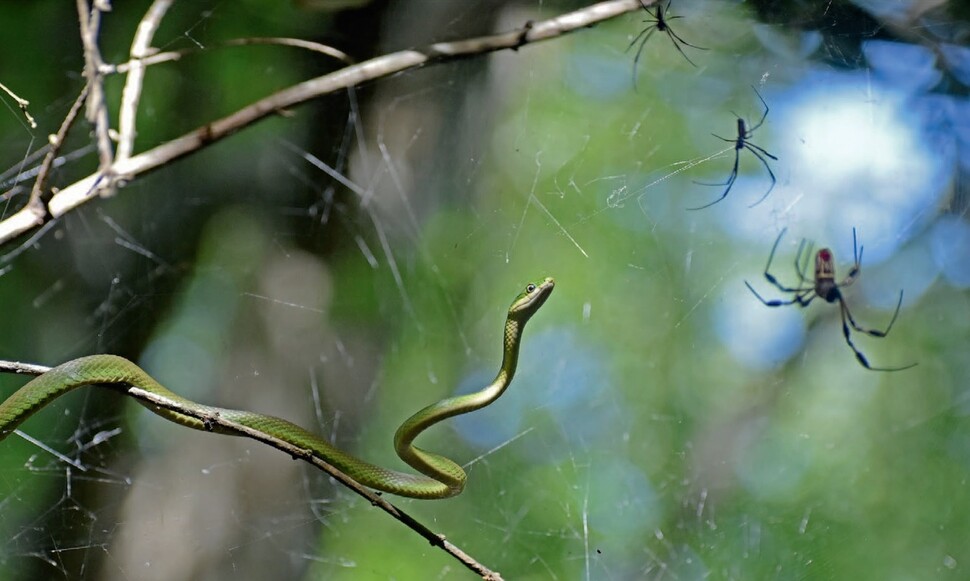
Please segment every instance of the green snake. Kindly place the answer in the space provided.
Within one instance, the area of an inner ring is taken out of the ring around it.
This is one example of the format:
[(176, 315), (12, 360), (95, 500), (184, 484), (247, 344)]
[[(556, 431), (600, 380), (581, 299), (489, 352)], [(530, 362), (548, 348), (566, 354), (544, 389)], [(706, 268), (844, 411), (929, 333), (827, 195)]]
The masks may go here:
[[(124, 358), (105, 354), (82, 357), (59, 365), (27, 383), (0, 405), (0, 441), (30, 416), (61, 395), (84, 385), (134, 386), (177, 403), (184, 408), (211, 417), (219, 417), (281, 440), (306, 450), (343, 472), (364, 486), (401, 496), (426, 499), (446, 498), (459, 494), (463, 489), (467, 475), (458, 464), (443, 456), (423, 450), (413, 445), (414, 439), (429, 427), (448, 418), (480, 409), (495, 401), (508, 387), (515, 373), (524, 326), (549, 297), (554, 287), (552, 277), (529, 284), (511, 305), (505, 323), (502, 364), (494, 381), (479, 392), (444, 399), (422, 409), (406, 420), (396, 431), (393, 441), (397, 454), (420, 474), (403, 473), (369, 463), (339, 449), (320, 437), (290, 422), (270, 415), (208, 406), (194, 402), (169, 391), (136, 365)], [(234, 435), (246, 435), (229, 428), (138, 400), (144, 406), (166, 419), (194, 429)]]

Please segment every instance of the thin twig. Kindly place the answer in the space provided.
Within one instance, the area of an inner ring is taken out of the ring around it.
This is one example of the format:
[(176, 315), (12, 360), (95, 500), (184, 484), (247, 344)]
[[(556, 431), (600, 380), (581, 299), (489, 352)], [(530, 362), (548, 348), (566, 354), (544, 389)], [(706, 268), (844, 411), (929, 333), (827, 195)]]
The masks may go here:
[(228, 40), (210, 45), (203, 48), (194, 47), (164, 52), (154, 52), (138, 59), (134, 59), (116, 65), (112, 64), (105, 64), (102, 69), (105, 74), (124, 73), (132, 69), (137, 63), (146, 67), (167, 62), (177, 61), (186, 56), (202, 54), (218, 48), (258, 45), (266, 45), (285, 46), (303, 49), (322, 54), (336, 59), (348, 65), (354, 64), (354, 59), (339, 49), (320, 43), (306, 40), (282, 37), (249, 37)]
[[(50, 141), (55, 140), (49, 137), (48, 143), (35, 151), (25, 158), (24, 163), (12, 168), (0, 174), (0, 189), (16, 186), (20, 187), (21, 182), (35, 178), (39, 175), (42, 168), (40, 164), (23, 169), (33, 163), (38, 158), (43, 158), (50, 149)], [(55, 169), (89, 154), (96, 149), (94, 144), (89, 143), (60, 156), (55, 157), (51, 165), (51, 169)]]
[[(198, 419), (208, 426), (218, 427), (261, 442), (286, 453), (295, 459), (301, 459), (324, 471), (333, 478), (423, 537), (432, 545), (438, 547), (456, 559), (473, 572), (490, 581), (501, 581), (500, 573), (491, 570), (404, 511), (384, 499), (379, 495), (363, 486), (307, 449), (222, 417), (190, 408), (181, 403), (134, 386), (122, 384), (106, 384), (105, 386), (147, 404), (149, 408), (161, 408)], [(52, 368), (39, 365), (0, 360), (0, 373), (9, 372), (18, 374), (41, 375)]]
[(57, 133), (48, 137), (49, 145), (45, 156), (40, 166), (26, 205), (10, 219), (20, 217), (31, 222), (37, 226), (44, 224), (49, 215), (47, 207), (50, 196), (45, 194), (46, 185), (52, 168), (57, 157), (57, 154), (67, 135), (76, 120), (88, 92), (89, 85), (85, 84), (61, 125)]
[[(525, 45), (554, 38), (642, 8), (639, 0), (609, 0), (547, 20), (528, 23), (516, 30), (498, 34), (453, 42), (437, 43), (421, 49), (406, 50), (375, 58), (295, 85), (255, 102), (224, 118), (217, 120), (145, 152), (113, 164), (102, 187), (111, 188), (120, 181), (126, 181), (200, 150), (233, 133), (281, 110), (338, 91), (415, 68), (506, 49), (516, 50)], [(53, 218), (59, 217), (96, 197), (101, 173), (86, 177), (62, 189), (51, 201), (49, 206)], [(38, 225), (18, 212), (0, 223), (0, 245)], [(644, 4), (650, 5), (654, 0), (644, 0)]]
[(32, 168), (35, 172), (29, 176), (25, 175), (32, 170), (24, 170), (25, 167), (33, 165), (34, 163), (43, 158), (49, 145), (45, 145), (29, 153), (21, 160), (0, 174), (0, 188), (10, 185), (18, 184), (25, 179), (36, 176), (36, 166)]
[(25, 117), (31, 128), (36, 129), (38, 124), (30, 114), (27, 108), (29, 105), (29, 101), (20, 97), (7, 87), (0, 82), (0, 90), (2, 90), (15, 100)]
[[(14, 249), (0, 256), (0, 266), (6, 265), (14, 260), (24, 252), (31, 248), (41, 240), (45, 234), (51, 230), (59, 222), (56, 220), (51, 220), (46, 222), (43, 226), (32, 233), (30, 237)], [(3, 267), (2, 272), (8, 272), (10, 267)]]
[(145, 66), (140, 60), (152, 53), (150, 45), (163, 17), (172, 4), (173, 0), (154, 0), (138, 26), (130, 50), (130, 60), (131, 64), (122, 93), (122, 97), (119, 115), (119, 135), (116, 159), (121, 160), (129, 158), (132, 153), (136, 131), (137, 110), (142, 90), (145, 71)]
[(50, 370), (50, 367), (39, 365), (19, 362), (5, 361), (0, 361), (0, 373), (10, 373), (28, 375), (40, 375)]
[[(17, 196), (25, 192), (27, 190), (23, 186), (15, 185), (0, 195), (0, 204), (5, 204)], [(2, 189), (2, 184), (0, 184), (0, 189)]]
[(46, 202), (52, 197), (45, 194), (46, 187), (50, 172), (59, 151), (65, 141), (68, 133), (75, 122), (88, 94), (90, 84), (85, 84), (55, 135), (49, 137), (49, 148), (41, 164), (29, 198), (28, 205), (43, 202), (42, 210), (46, 213)]
[[(102, 4), (96, 1), (94, 7), (89, 7), (87, 0), (76, 0), (82, 43), (84, 48), (85, 64), (84, 74), (89, 85), (88, 96), (87, 119), (94, 125), (100, 160), (99, 172), (106, 173), (112, 165), (113, 155), (109, 132), (110, 126), (103, 85), (102, 60), (97, 42), (99, 32)], [(106, 196), (111, 190), (110, 182), (99, 192)]]

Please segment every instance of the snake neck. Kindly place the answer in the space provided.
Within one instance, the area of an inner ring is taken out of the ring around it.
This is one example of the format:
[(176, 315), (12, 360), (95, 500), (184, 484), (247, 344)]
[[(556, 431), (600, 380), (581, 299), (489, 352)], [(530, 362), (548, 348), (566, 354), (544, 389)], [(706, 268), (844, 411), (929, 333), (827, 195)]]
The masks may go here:
[(426, 429), (448, 418), (477, 410), (495, 401), (509, 386), (514, 375), (518, 360), (520, 338), (525, 321), (509, 315), (505, 325), (502, 364), (496, 377), (489, 385), (477, 392), (445, 399), (430, 405), (408, 418), (396, 431), (394, 441), (397, 454), (414, 469), (444, 484), (448, 490), (448, 496), (461, 492), (465, 479), (464, 471), (457, 464), (446, 458), (423, 450), (413, 445), (414, 439)]
[(494, 381), (482, 392), (484, 396), (482, 406), (490, 404), (502, 394), (512, 381), (518, 364), (520, 340), (524, 321), (521, 322), (509, 316), (506, 321), (504, 336), (503, 357), (500, 369)]
[(435, 424), (448, 418), (477, 410), (490, 404), (503, 394), (512, 381), (518, 361), (521, 334), (524, 323), (510, 316), (505, 325), (502, 364), (495, 378), (488, 386), (477, 392), (445, 399), (430, 405), (414, 414), (399, 427), (395, 436), (395, 446), (400, 456), (405, 457), (412, 442), (418, 434)]

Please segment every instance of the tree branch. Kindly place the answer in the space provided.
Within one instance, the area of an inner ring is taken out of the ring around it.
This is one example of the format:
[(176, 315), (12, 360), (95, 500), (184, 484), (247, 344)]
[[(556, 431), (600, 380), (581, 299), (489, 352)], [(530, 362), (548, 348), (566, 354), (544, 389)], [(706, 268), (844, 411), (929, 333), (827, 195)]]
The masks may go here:
[(7, 87), (0, 82), (0, 90), (8, 94), (15, 101), (25, 117), (30, 127), (33, 129), (37, 129), (37, 123), (28, 111), (29, 101), (20, 97)]
[[(82, 42), (84, 49), (85, 64), (84, 73), (88, 85), (87, 118), (95, 127), (96, 140), (100, 159), (99, 172), (106, 173), (112, 164), (113, 154), (109, 132), (110, 124), (104, 93), (102, 68), (103, 62), (97, 42), (97, 38), (100, 28), (101, 11), (110, 9), (110, 4), (96, 1), (93, 7), (89, 7), (87, 0), (76, 0)], [(100, 190), (103, 195), (111, 191), (111, 180), (107, 180), (106, 187)]]
[[(423, 524), (376, 493), (362, 486), (352, 478), (323, 460), (310, 450), (214, 414), (210, 414), (192, 409), (178, 402), (134, 386), (122, 384), (106, 384), (105, 386), (146, 404), (150, 408), (162, 408), (201, 420), (205, 425), (222, 428), (263, 443), (286, 453), (293, 458), (307, 462), (321, 470), (369, 502), (420, 535), (432, 545), (439, 548), (457, 560), (464, 566), (488, 581), (501, 581), (503, 577), (497, 572), (493, 571)], [(0, 360), (0, 372), (31, 375), (40, 375), (52, 369), (45, 366)]]
[(89, 92), (90, 84), (85, 84), (62, 123), (56, 134), (48, 137), (49, 148), (41, 164), (28, 201), (28, 207), (33, 205), (39, 220), (38, 224), (43, 223), (43, 218), (47, 211), (46, 204), (51, 196), (45, 194), (50, 171), (53, 166), (61, 147), (65, 141), (68, 133), (73, 126)]
[[(547, 20), (527, 23), (517, 30), (460, 41), (438, 43), (419, 49), (406, 50), (374, 58), (298, 84), (261, 99), (238, 111), (133, 157), (115, 161), (111, 166), (61, 189), (50, 202), (47, 220), (56, 219), (98, 196), (103, 188), (109, 191), (132, 179), (206, 147), (233, 133), (283, 109), (366, 82), (420, 67), (507, 49), (516, 50), (525, 45), (551, 39), (653, 4), (654, 0), (609, 0)], [(0, 223), (0, 245), (39, 226), (33, 215), (24, 216), (29, 210), (25, 208)]]
[[(88, 94), (89, 84), (85, 84), (62, 123), (57, 133), (49, 136), (47, 152), (37, 171), (36, 177), (27, 202), (23, 208), (8, 220), (21, 219), (24, 227), (43, 225), (49, 213), (46, 205), (50, 198), (45, 192), (51, 169), (54, 165), (61, 146), (64, 142), (68, 133), (75, 122)], [(11, 261), (14, 256), (6, 255), (0, 257), (0, 264)], [(20, 253), (15, 251), (14, 255)]]
[(145, 66), (140, 60), (151, 54), (152, 50), (150, 45), (163, 17), (174, 0), (155, 0), (138, 25), (135, 36), (130, 49), (130, 66), (123, 91), (119, 115), (119, 135), (116, 159), (121, 160), (129, 158), (132, 152), (136, 133), (137, 110), (143, 85)]
[(348, 65), (354, 64), (354, 60), (350, 56), (336, 48), (324, 44), (306, 40), (282, 37), (248, 37), (229, 40), (209, 45), (204, 48), (188, 48), (163, 52), (152, 52), (142, 57), (118, 64), (105, 64), (102, 71), (106, 74), (125, 73), (130, 71), (135, 66), (142, 65), (146, 67), (167, 62), (175, 62), (186, 56), (200, 54), (217, 48), (259, 45), (269, 45), (293, 47), (320, 53), (334, 58)]

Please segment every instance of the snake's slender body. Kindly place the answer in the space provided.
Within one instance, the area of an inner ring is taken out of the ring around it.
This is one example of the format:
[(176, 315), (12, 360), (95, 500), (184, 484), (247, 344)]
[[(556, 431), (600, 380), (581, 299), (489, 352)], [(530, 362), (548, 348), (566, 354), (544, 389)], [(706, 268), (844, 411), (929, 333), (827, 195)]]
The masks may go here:
[[(394, 438), (395, 448), (399, 456), (421, 474), (403, 473), (369, 463), (333, 446), (330, 442), (284, 419), (258, 413), (215, 407), (197, 403), (176, 394), (164, 387), (134, 363), (115, 355), (95, 355), (78, 358), (58, 366), (30, 381), (0, 404), (0, 441), (30, 416), (61, 395), (82, 386), (98, 384), (109, 386), (131, 385), (170, 400), (185, 408), (209, 417), (219, 417), (285, 441), (314, 454), (365, 486), (401, 496), (428, 499), (446, 498), (461, 493), (467, 476), (459, 465), (446, 457), (423, 450), (413, 445), (414, 439), (427, 428), (450, 417), (475, 411), (495, 401), (509, 385), (515, 372), (523, 328), (532, 315), (543, 305), (555, 286), (552, 278), (531, 284), (512, 302), (505, 324), (503, 360), (498, 374), (493, 382), (480, 391), (471, 394), (447, 398), (424, 408), (407, 419), (398, 429)], [(227, 428), (138, 400), (144, 406), (166, 419), (194, 429), (234, 435), (244, 435)]]

